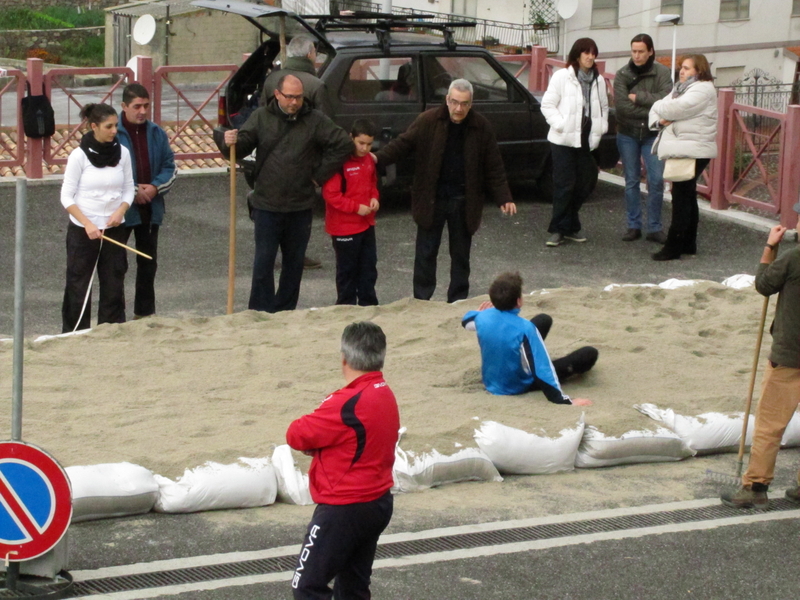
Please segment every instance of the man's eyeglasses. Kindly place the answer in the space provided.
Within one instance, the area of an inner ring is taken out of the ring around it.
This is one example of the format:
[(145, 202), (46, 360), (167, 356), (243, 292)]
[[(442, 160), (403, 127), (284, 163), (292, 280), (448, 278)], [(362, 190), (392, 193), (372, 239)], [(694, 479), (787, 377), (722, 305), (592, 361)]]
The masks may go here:
[(447, 102), (451, 107), (456, 108), (469, 109), (471, 106), (471, 101), (467, 101), (461, 102), (454, 100), (448, 97)]
[(291, 95), (283, 93), (281, 90), (277, 90), (279, 94), (280, 94), (285, 98), (288, 100), (293, 101), (299, 101), (303, 99), (303, 94), (295, 95)]

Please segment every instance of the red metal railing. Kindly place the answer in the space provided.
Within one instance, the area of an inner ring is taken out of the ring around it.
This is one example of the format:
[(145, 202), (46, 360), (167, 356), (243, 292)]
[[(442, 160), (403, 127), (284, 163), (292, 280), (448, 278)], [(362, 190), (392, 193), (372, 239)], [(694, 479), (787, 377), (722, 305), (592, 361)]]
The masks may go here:
[(794, 157), (800, 155), (800, 106), (792, 105), (783, 113), (734, 103), (735, 91), (727, 89), (719, 91), (718, 104), (719, 123), (717, 135), (718, 157), (712, 163), (706, 185), (698, 186), (698, 190), (710, 196), (712, 208), (727, 209), (731, 203), (757, 208), (780, 216), (781, 224), (791, 228), (797, 226), (798, 216), (793, 207), (800, 197), (800, 175), (794, 164)]
[[(25, 151), (25, 137), (23, 133), (22, 112), (18, 107), (16, 111), (15, 126), (0, 126), (0, 167), (17, 167), (24, 165)], [(0, 87), (0, 125), (2, 121), (2, 99), (5, 94), (16, 92), (17, 97), (16, 104), (19, 108), (21, 99), (25, 96), (25, 86), (26, 80), (23, 72), (15, 69), (6, 70), (5, 77), (10, 78), (4, 86)]]
[[(179, 160), (204, 159), (222, 157), (217, 148), (209, 140), (215, 125), (201, 113), (209, 105), (216, 107), (220, 93), (231, 77), (237, 71), (238, 65), (223, 65), (193, 66), (160, 66), (155, 72), (152, 96), (153, 112), (153, 121), (163, 127), (170, 125), (169, 141), (175, 150), (175, 158)], [(185, 92), (170, 79), (170, 75), (185, 73), (205, 73), (208, 72), (222, 72), (226, 74), (222, 81), (213, 85), (207, 97), (198, 102), (188, 98)], [(174, 92), (176, 99), (176, 121), (168, 123), (161, 117), (165, 96), (168, 92)], [(189, 113), (187, 117), (181, 119), (181, 109), (184, 105)]]
[[(44, 144), (44, 160), (49, 165), (59, 165), (66, 164), (67, 160), (64, 154), (76, 146), (82, 136), (81, 132), (85, 127), (85, 121), (79, 117), (80, 112), (84, 105), (92, 102), (109, 104), (118, 108), (119, 102), (114, 99), (115, 91), (120, 99), (122, 90), (125, 84), (134, 80), (134, 74), (132, 69), (125, 67), (103, 67), (99, 68), (58, 68), (50, 70), (44, 77), (46, 92), (52, 101), (57, 94), (63, 93), (67, 99), (67, 107), (66, 122), (58, 124), (67, 127), (67, 135), (52, 136), (50, 143)], [(86, 93), (77, 91), (72, 84), (75, 76), (93, 75), (98, 76), (111, 75), (115, 80), (108, 89), (89, 94), (89, 100), (80, 99)], [(71, 116), (75, 107), (75, 121)]]

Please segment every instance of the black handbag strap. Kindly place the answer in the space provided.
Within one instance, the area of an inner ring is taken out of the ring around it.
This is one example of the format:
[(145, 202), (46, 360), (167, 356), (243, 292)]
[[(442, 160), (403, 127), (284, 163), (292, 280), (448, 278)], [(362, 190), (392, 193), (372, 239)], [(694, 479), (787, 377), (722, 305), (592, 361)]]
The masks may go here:
[[(30, 81), (26, 80), (27, 92), (27, 96), (29, 97), (33, 96), (31, 88)], [(42, 96), (46, 96), (45, 87), (45, 85), (43, 81), (42, 83)]]

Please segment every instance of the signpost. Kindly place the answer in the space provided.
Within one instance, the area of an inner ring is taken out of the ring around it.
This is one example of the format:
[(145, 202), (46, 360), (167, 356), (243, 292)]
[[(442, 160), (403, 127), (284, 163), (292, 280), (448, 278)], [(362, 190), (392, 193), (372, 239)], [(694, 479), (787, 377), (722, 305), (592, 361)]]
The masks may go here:
[(0, 442), (0, 557), (10, 562), (25, 561), (39, 557), (53, 548), (61, 539), (67, 530), (72, 514), (71, 491), (67, 475), (56, 461), (47, 453), (33, 445), (21, 442)]

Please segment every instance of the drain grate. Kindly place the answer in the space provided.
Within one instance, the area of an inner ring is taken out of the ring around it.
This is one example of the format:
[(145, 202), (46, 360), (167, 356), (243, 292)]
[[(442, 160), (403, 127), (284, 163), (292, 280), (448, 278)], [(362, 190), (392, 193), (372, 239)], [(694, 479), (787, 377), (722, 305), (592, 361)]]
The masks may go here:
[[(691, 508), (665, 512), (629, 515), (562, 523), (547, 524), (503, 530), (458, 534), (433, 538), (382, 544), (377, 548), (376, 559), (382, 559), (521, 542), (525, 542), (633, 529), (724, 519), (754, 512), (717, 505), (699, 508)], [(295, 568), (296, 556), (285, 556), (223, 564), (179, 569), (150, 573), (119, 576), (74, 582), (72, 597), (145, 589), (291, 571)], [(796, 505), (782, 498), (770, 501), (770, 512), (779, 512), (798, 509)]]

